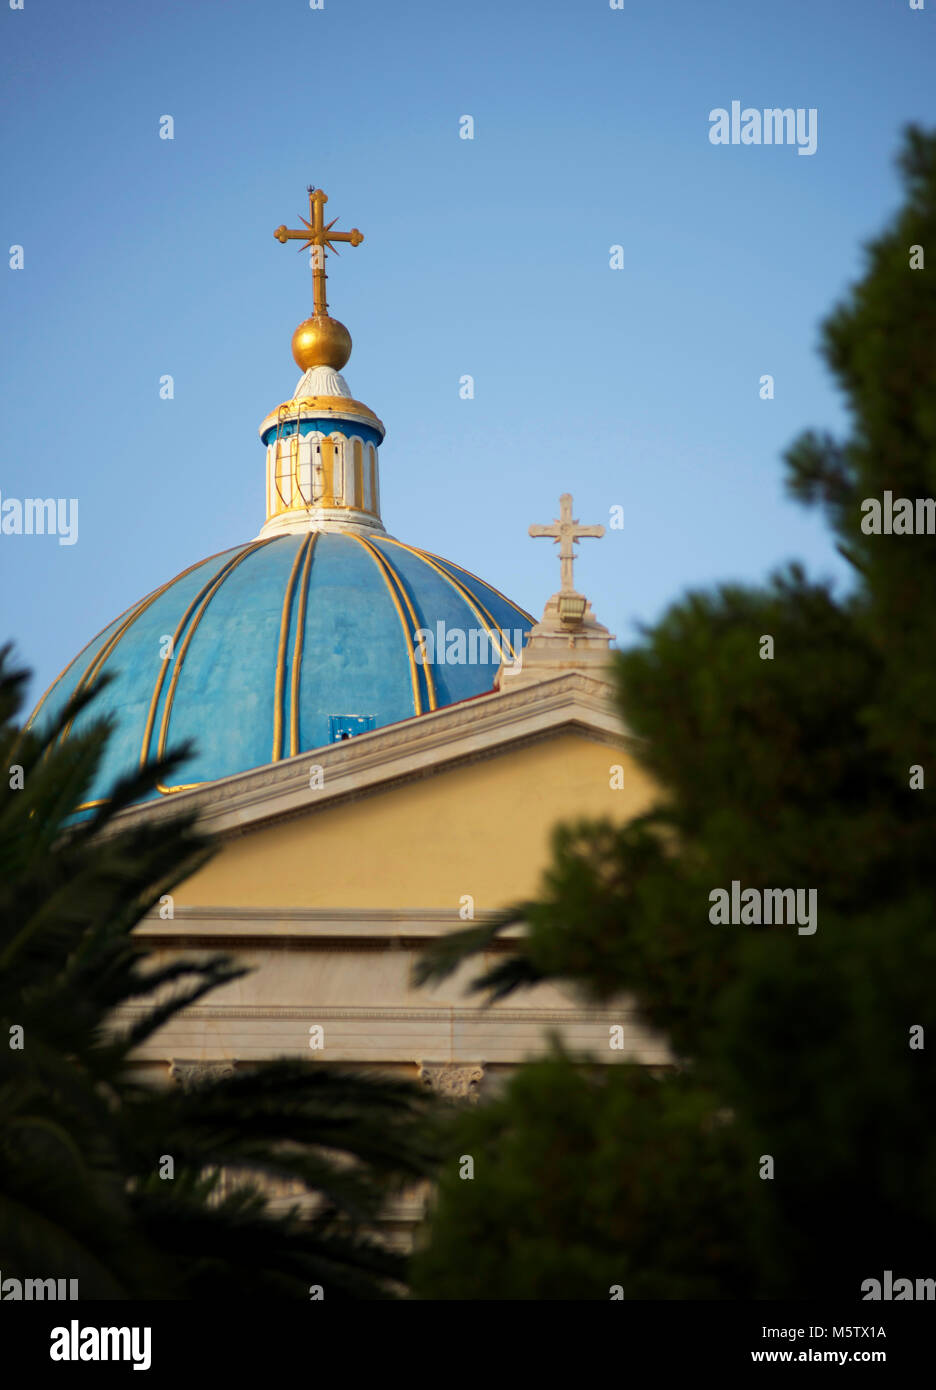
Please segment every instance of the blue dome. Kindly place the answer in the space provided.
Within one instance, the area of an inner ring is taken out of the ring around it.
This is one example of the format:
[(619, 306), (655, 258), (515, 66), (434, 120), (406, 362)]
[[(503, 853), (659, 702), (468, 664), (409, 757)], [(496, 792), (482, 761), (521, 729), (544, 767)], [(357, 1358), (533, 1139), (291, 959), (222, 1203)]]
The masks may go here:
[(498, 640), (509, 660), (534, 620), (505, 597), (457, 565), (379, 534), (367, 538), (347, 531), (320, 531), (263, 538), (202, 561), (132, 606), (87, 645), (45, 694), (32, 718), (53, 720), (73, 693), (103, 671), (114, 673), (110, 684), (74, 724), (76, 729), (108, 713), (116, 726), (87, 805), (106, 798), (115, 778), (162, 752), (190, 739), (195, 749), (170, 791), (210, 782), (491, 691), (499, 661)]

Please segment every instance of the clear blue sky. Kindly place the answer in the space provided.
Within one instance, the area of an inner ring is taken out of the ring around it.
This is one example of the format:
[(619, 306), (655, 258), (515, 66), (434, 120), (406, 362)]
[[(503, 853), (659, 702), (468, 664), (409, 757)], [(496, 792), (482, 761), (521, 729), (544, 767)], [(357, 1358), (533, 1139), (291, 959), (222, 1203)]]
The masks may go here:
[[(303, 0), (27, 0), (21, 13), (2, 5), (0, 22), (3, 97), (2, 495), (78, 497), (79, 543), (66, 548), (50, 537), (0, 536), (1, 627), (35, 671), (35, 694), (116, 613), (196, 560), (254, 536), (263, 522), (264, 462), (257, 424), (296, 384), (289, 335), (312, 306), (308, 258), (274, 242), (273, 228), (306, 210), (305, 185), (323, 185), (342, 228), (361, 227), (366, 242), (330, 264), (330, 306), (355, 337), (348, 384), (387, 424), (382, 456), (383, 515), (391, 534), (457, 560), (538, 614), (559, 580), (553, 545), (526, 537), (528, 523), (554, 517), (560, 492), (571, 490), (582, 521), (607, 521), (611, 505), (625, 507), (626, 529), (582, 544), (577, 579), (622, 644), (686, 589), (732, 578), (753, 580), (797, 556), (816, 574), (845, 574), (820, 522), (783, 498), (781, 452), (804, 426), (844, 428), (843, 404), (816, 353), (819, 321), (862, 268), (861, 248), (899, 201), (893, 158), (904, 122), (936, 123), (936, 0), (914, 13), (906, 0), (626, 0), (621, 12), (602, 0), (329, 0), (316, 12)], [(738, 99), (747, 107), (817, 107), (819, 151), (710, 145), (708, 112)], [(6, 270), (7, 245), (25, 246), (25, 269)], [(775, 375), (776, 400), (758, 399), (761, 373)], [(461, 374), (475, 376), (476, 399), (458, 399)], [(174, 375), (175, 400), (159, 400), (160, 374)], [(458, 118), (473, 115), (476, 139), (458, 139)], [(159, 116), (175, 118), (175, 140), (158, 139)], [(625, 269), (609, 269), (611, 245), (624, 246)]]

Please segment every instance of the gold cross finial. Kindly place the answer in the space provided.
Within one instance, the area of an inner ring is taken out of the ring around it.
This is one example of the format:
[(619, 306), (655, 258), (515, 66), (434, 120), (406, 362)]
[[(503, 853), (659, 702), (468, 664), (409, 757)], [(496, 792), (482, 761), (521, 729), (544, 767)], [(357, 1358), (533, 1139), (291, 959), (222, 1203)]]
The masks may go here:
[(328, 199), (323, 190), (308, 187), (310, 219), (300, 218), (304, 225), (303, 229), (289, 229), (283, 224), (274, 231), (275, 238), (283, 245), (289, 240), (299, 240), (304, 244), (298, 249), (312, 248), (314, 311), (316, 315), (327, 315), (325, 256), (328, 251), (338, 254), (334, 242), (345, 242), (357, 247), (365, 239), (360, 231), (354, 227), (349, 233), (332, 231), (337, 218), (328, 224), (324, 223), (324, 206)]
[(573, 584), (573, 564), (575, 556), (575, 545), (580, 538), (600, 538), (606, 533), (603, 524), (582, 526), (572, 516), (572, 495), (567, 493), (560, 496), (560, 517), (549, 526), (538, 524), (531, 524), (528, 531), (531, 537), (550, 537), (560, 543), (561, 593), (570, 594), (575, 592)]

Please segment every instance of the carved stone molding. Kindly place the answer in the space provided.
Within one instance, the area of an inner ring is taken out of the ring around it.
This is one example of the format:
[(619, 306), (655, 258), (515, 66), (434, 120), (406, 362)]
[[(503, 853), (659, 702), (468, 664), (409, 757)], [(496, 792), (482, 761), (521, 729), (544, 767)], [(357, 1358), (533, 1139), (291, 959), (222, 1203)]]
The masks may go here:
[[(508, 747), (525, 747), (572, 727), (585, 736), (622, 749), (637, 742), (622, 724), (606, 681), (572, 670), (519, 690), (495, 692), (436, 710), (262, 767), (181, 791), (158, 801), (123, 809), (109, 833), (116, 833), (127, 824), (174, 816), (182, 805), (198, 810), (208, 828), (225, 839), (246, 833), (255, 825), (286, 820), (432, 774), (442, 769), (479, 761)], [(313, 762), (325, 768), (325, 788), (310, 789), (308, 771)]]
[[(304, 906), (282, 907), (194, 904), (186, 904), (176, 901), (172, 921), (197, 922), (227, 921), (260, 924), (292, 922), (331, 926), (360, 923), (408, 929), (417, 924), (449, 930), (463, 922), (462, 910), (459, 906), (429, 908), (414, 906), (405, 908), (355, 907), (324, 907)], [(474, 920), (495, 922), (501, 914), (498, 910), (475, 908)], [(149, 925), (165, 920), (154, 910), (141, 920)]]
[(233, 1075), (236, 1069), (236, 1061), (189, 1061), (172, 1058), (169, 1061), (169, 1076), (187, 1092), (226, 1076)]
[[(442, 1024), (509, 1023), (542, 1024), (577, 1022), (600, 1025), (613, 1023), (628, 1024), (638, 1029), (637, 1016), (632, 1008), (616, 1009), (592, 1006), (508, 1009), (499, 1003), (486, 1008), (450, 1006), (427, 1007), (391, 1006), (349, 1006), (248, 1004), (230, 1005), (192, 1005), (179, 1012), (178, 1018), (185, 1020), (300, 1020), (305, 1022), (339, 1020), (377, 1020), (388, 1022), (430, 1021)], [(126, 1005), (114, 1009), (113, 1017), (118, 1020), (134, 1021), (149, 1014), (146, 1006)], [(179, 1062), (178, 1066), (227, 1066), (236, 1070), (236, 1062)]]
[(467, 1099), (475, 1103), (484, 1075), (484, 1067), (481, 1063), (465, 1064), (448, 1062), (438, 1063), (417, 1061), (419, 1079), (425, 1088), (451, 1099)]

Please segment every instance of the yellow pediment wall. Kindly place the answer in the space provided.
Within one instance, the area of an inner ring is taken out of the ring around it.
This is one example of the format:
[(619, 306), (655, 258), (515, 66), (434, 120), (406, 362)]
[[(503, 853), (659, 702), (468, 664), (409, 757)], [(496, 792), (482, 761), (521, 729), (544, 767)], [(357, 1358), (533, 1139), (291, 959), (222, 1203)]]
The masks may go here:
[[(434, 770), (419, 778), (382, 789), (226, 840), (216, 858), (177, 890), (176, 902), (196, 906), (236, 904), (240, 907), (458, 908), (464, 895), (471, 895), (477, 910), (497, 909), (535, 894), (550, 857), (550, 833), (557, 822), (587, 816), (626, 821), (646, 810), (653, 797), (652, 785), (628, 752), (572, 731), (530, 744), (506, 749), (476, 762)], [(614, 779), (621, 787), (612, 790), (612, 768), (623, 769)]]

